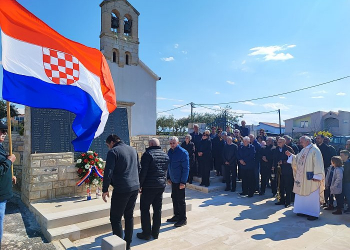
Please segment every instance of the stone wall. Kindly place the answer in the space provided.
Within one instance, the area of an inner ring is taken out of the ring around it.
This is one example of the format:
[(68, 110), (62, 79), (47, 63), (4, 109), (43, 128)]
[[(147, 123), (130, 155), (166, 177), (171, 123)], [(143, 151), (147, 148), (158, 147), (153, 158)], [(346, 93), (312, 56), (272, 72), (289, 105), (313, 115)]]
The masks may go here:
[[(140, 159), (143, 153), (144, 153), (146, 148), (148, 147), (148, 143), (151, 138), (155, 138), (159, 139), (161, 147), (164, 151), (165, 152), (166, 152), (170, 149), (169, 140), (169, 138), (172, 136), (158, 136), (160, 135), (150, 136), (145, 135), (143, 136), (134, 136), (130, 138), (130, 146), (134, 147), (137, 151)], [(185, 136), (178, 136), (180, 143), (181, 143), (185, 140)]]
[(84, 185), (77, 187), (76, 184), (79, 179), (76, 172), (73, 153), (69, 152), (70, 153), (56, 153), (34, 154), (30, 154), (30, 164), (23, 167), (22, 193), (21, 195), (22, 199), (27, 205), (30, 203), (42, 200), (48, 200), (63, 197), (70, 197), (84, 194), (85, 192)]
[[(17, 178), (17, 184), (13, 186), (13, 190), (16, 192), (20, 192), (21, 191), (22, 179), (22, 170), (23, 162), (24, 142), (24, 137), (20, 135), (17, 133), (13, 133), (12, 136), (12, 141), (13, 153), (16, 157), (16, 161), (14, 163), (14, 174)], [(8, 135), (3, 143), (3, 145), (6, 151), (9, 151), (9, 140)]]

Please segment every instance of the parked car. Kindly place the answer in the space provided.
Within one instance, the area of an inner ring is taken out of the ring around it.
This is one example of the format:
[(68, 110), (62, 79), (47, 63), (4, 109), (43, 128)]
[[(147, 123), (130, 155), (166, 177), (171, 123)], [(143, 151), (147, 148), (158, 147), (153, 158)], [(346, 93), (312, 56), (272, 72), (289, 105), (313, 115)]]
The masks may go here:
[(331, 145), (335, 148), (338, 153), (342, 150), (345, 149), (346, 141), (350, 139), (350, 135), (348, 136), (334, 136), (331, 138), (330, 139), (330, 145)]

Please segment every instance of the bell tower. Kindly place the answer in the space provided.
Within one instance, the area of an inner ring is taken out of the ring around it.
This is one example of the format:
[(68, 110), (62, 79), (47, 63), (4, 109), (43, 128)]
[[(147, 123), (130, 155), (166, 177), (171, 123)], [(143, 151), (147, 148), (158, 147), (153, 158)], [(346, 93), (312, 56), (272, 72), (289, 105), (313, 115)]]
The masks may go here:
[(124, 67), (126, 65), (138, 65), (139, 61), (139, 50), (138, 27), (138, 18), (140, 14), (127, 0), (105, 0), (100, 4), (101, 10), (101, 20), (100, 48), (106, 59), (116, 64), (120, 67)]

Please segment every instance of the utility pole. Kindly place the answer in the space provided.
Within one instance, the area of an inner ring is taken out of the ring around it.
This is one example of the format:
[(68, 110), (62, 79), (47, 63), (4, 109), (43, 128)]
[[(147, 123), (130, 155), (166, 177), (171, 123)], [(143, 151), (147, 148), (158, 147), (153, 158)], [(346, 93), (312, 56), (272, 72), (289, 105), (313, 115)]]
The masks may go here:
[(190, 103), (191, 107), (191, 121), (193, 124), (193, 113), (194, 103), (192, 102)]
[(280, 137), (282, 135), (281, 128), (281, 118), (280, 109), (278, 109), (279, 119), (279, 123)]

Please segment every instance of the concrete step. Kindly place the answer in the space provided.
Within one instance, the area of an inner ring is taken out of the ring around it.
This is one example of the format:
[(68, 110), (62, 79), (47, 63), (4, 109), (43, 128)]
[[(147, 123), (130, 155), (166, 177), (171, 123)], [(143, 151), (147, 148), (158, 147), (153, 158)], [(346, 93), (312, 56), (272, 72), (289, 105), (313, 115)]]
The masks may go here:
[[(106, 233), (112, 231), (111, 226), (109, 219), (109, 215), (105, 217), (103, 217), (74, 224), (60, 227), (43, 230), (43, 233), (49, 242), (65, 238), (69, 238), (69, 240), (73, 241), (88, 237), (95, 235)], [(173, 215), (173, 208), (172, 204), (164, 204), (162, 210), (162, 218), (169, 217)], [(141, 221), (140, 210), (134, 211), (134, 224), (140, 224)], [(187, 212), (192, 210), (192, 204), (187, 204), (186, 208)], [(151, 209), (151, 215), (154, 213)]]
[[(110, 213), (110, 202), (106, 203), (100, 199), (98, 205), (92, 204), (94, 206), (82, 206), (78, 208), (46, 214), (42, 216), (42, 227), (49, 229), (66, 226), (79, 223), (101, 218), (102, 217), (108, 217)], [(163, 198), (163, 205), (172, 203), (171, 197), (169, 193), (164, 193)], [(135, 211), (140, 209), (140, 199), (139, 196), (135, 206)], [(87, 203), (91, 201), (87, 201)]]

